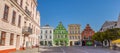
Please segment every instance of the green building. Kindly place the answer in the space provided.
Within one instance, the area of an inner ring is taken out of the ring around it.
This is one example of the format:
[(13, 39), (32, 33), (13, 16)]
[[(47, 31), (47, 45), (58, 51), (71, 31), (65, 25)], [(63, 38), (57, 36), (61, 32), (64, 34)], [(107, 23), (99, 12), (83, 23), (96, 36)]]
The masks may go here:
[(68, 44), (68, 40), (69, 42), (68, 37), (68, 33), (64, 26), (63, 25), (61, 21), (56, 28), (55, 28), (53, 33), (54, 33), (53, 37), (54, 45), (57, 46), (67, 46)]

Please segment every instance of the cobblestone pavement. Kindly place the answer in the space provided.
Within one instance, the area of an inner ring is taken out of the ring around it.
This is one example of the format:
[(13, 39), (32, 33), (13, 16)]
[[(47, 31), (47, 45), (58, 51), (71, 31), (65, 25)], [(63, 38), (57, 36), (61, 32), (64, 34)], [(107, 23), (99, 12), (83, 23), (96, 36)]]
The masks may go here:
[(38, 52), (38, 48), (34, 48), (30, 49), (22, 50), (18, 50), (15, 52), (9, 52), (12, 53), (41, 53), (39, 52)]
[(89, 47), (87, 46), (83, 47), (77, 46), (73, 46), (71, 47), (41, 47), (39, 48), (39, 52), (38, 52), (38, 48), (29, 49), (20, 51), (13, 52), (11, 53), (120, 53), (120, 51), (107, 49), (108, 48), (96, 47), (98, 48), (93, 47)]

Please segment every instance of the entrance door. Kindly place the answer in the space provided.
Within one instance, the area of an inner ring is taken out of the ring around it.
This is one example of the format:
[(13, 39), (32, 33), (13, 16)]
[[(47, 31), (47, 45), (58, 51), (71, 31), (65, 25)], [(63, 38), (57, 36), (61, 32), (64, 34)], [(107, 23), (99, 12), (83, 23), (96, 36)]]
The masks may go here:
[(20, 48), (20, 35), (17, 35), (16, 40), (16, 49), (19, 50)]
[(79, 43), (80, 42), (76, 41), (75, 40), (74, 45), (79, 45)]
[(47, 46), (47, 41), (45, 41), (45, 46)]
[(72, 46), (73, 45), (71, 40), (70, 42), (70, 46)]
[(82, 46), (85, 46), (85, 41), (82, 41)]

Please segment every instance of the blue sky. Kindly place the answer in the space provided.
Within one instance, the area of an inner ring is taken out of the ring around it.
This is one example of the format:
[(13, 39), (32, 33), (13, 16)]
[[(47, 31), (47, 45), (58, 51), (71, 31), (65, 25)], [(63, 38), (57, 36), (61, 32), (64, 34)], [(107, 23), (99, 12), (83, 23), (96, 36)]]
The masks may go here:
[(40, 11), (41, 19), (41, 26), (45, 26), (43, 25), (48, 24), (51, 26), (55, 28), (61, 20), (62, 22), (66, 28), (67, 28), (69, 24), (80, 24), (81, 26), (81, 30), (83, 30), (85, 28), (86, 24), (90, 24), (90, 26), (91, 26), (93, 30), (98, 31), (101, 27), (103, 23), (107, 20), (111, 21), (111, 20), (115, 21), (119, 18), (118, 17), (120, 10), (120, 0), (38, 0), (38, 10)]

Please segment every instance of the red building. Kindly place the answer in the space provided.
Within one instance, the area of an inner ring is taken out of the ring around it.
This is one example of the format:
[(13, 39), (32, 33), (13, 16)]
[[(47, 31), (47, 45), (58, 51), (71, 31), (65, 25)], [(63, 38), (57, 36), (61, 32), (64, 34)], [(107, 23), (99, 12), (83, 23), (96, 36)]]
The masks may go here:
[(86, 45), (93, 44), (89, 42), (91, 42), (91, 39), (94, 34), (95, 33), (93, 29), (92, 30), (89, 24), (87, 24), (87, 26), (85, 28), (82, 32), (82, 37), (83, 45), (84, 45), (88, 44)]

